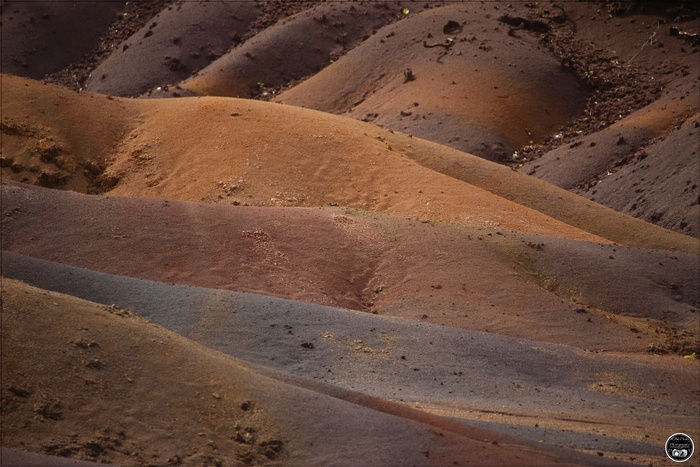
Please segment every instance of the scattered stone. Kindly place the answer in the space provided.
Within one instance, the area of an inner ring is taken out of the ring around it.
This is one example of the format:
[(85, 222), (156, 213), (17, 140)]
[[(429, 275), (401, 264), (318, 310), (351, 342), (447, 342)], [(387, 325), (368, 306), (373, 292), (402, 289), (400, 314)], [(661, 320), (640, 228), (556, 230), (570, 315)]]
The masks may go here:
[(499, 21), (505, 24), (512, 26), (516, 29), (520, 29), (529, 30), (540, 33), (545, 33), (549, 32), (551, 28), (545, 23), (541, 21), (537, 20), (530, 20), (520, 17), (513, 17), (509, 15), (504, 15), (499, 18)]
[(449, 35), (456, 34), (462, 32), (462, 27), (457, 21), (451, 20), (444, 25), (443, 29), (443, 33)]
[(56, 398), (50, 397), (45, 399), (40, 403), (34, 406), (34, 412), (40, 417), (46, 419), (55, 420), (57, 421), (63, 419), (63, 406), (60, 400)]
[(101, 455), (105, 453), (106, 451), (105, 447), (98, 442), (93, 440), (94, 441), (89, 441), (84, 444), (83, 447), (85, 450), (86, 455), (92, 458), (96, 458)]
[(11, 386), (7, 389), (16, 396), (20, 397), (25, 398), (29, 397), (32, 394), (31, 391), (25, 388), (15, 386)]
[(258, 444), (259, 448), (259, 452), (269, 459), (272, 460), (276, 459), (282, 451), (284, 443), (281, 440), (273, 439), (271, 440), (263, 441)]
[(105, 367), (105, 363), (101, 362), (97, 357), (86, 364), (86, 367), (97, 370), (101, 370)]
[(78, 347), (79, 348), (86, 349), (96, 347), (99, 345), (96, 342), (92, 341), (87, 341), (83, 339), (82, 339), (78, 341), (73, 341), (74, 346)]

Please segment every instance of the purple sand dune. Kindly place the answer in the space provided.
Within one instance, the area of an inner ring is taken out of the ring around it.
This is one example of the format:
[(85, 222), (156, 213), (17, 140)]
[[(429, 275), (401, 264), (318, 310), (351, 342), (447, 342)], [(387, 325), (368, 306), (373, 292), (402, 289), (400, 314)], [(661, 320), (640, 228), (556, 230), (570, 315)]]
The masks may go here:
[[(697, 413), (697, 406), (684, 415), (670, 415), (680, 400), (687, 398), (687, 388), (677, 383), (682, 376), (671, 366), (648, 366), (626, 358), (581, 351), (575, 348), (435, 325), (259, 295), (169, 284), (106, 274), (36, 259), (4, 251), (3, 256), (3, 274), (43, 288), (134, 311), (155, 323), (215, 349), (255, 365), (325, 387), (338, 387), (386, 399), (461, 406), (479, 411), (495, 411), (505, 414), (534, 411), (557, 411), (560, 417), (605, 415), (624, 417), (627, 406), (637, 407), (635, 414), (644, 424), (686, 426)], [(600, 373), (616, 374), (640, 386), (655, 383), (654, 398), (592, 391), (588, 388)], [(599, 450), (600, 437), (563, 430), (547, 430), (548, 442)], [(541, 439), (544, 430), (533, 430), (532, 424), (517, 426), (495, 423), (481, 423), (486, 427), (529, 439)], [(630, 452), (652, 453), (654, 445), (623, 441)], [(611, 437), (605, 442), (615, 444), (615, 438)]]

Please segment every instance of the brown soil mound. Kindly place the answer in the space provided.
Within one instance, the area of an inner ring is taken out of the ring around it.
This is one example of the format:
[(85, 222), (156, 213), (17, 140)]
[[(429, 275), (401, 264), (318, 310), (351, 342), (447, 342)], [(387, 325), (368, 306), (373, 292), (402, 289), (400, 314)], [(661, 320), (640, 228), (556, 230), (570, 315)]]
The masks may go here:
[[(123, 309), (99, 305), (5, 279), (2, 292), (6, 310), (2, 315), (3, 351), (2, 358), (3, 446), (119, 464), (146, 463), (162, 464), (234, 465), (255, 463), (276, 464), (334, 464), (342, 462), (370, 465), (393, 463), (438, 465), (488, 462), (494, 464), (548, 464), (567, 457), (531, 447), (499, 434), (446, 421), (407, 408), (342, 391), (349, 402), (264, 377), (236, 360), (198, 345), (147, 322)], [(585, 459), (567, 454), (581, 463)]]
[(142, 28), (116, 47), (109, 57), (94, 69), (85, 86), (87, 90), (111, 95), (126, 96), (138, 95), (158, 86), (177, 83), (208, 65), (238, 43), (261, 12), (260, 5), (254, 2), (197, 2), (181, 2), (169, 7), (153, 18)]
[[(329, 395), (362, 400), (338, 388), (350, 389), (381, 399), (397, 400), (417, 407), (539, 442), (586, 451), (596, 449), (608, 458), (656, 463), (665, 456), (658, 450), (673, 429), (697, 436), (697, 367), (694, 361), (673, 356), (613, 354), (580, 350), (568, 345), (559, 345), (431, 324), (427, 320), (414, 321), (252, 294), (170, 284), (101, 273), (5, 252), (3, 263), (5, 274), (51, 290), (134, 311), (164, 327), (231, 356), (275, 370), (273, 375)], [(588, 324), (589, 335), (599, 326)], [(582, 340), (572, 337), (570, 341), (580, 345)], [(671, 411), (681, 405), (684, 411)]]
[(314, 74), (331, 63), (347, 50), (353, 48), (358, 41), (368, 37), (376, 30), (402, 16), (400, 3), (341, 3), (320, 4), (279, 22), (263, 31), (217, 60), (192, 78), (181, 83), (182, 87), (199, 95), (239, 97), (250, 97), (268, 93), (267, 88), (275, 88)]
[(540, 158), (525, 164), (521, 170), (617, 210), (667, 228), (698, 237), (700, 224), (700, 203), (698, 183), (700, 145), (687, 143), (689, 139), (698, 138), (698, 114), (686, 116), (688, 112), (698, 111), (697, 103), (674, 100), (667, 103), (657, 102), (601, 131), (549, 152)]
[[(632, 12), (594, 10), (590, 4), (574, 3), (566, 5), (568, 15), (578, 26), (571, 39), (557, 41), (559, 45), (572, 52), (574, 65), (590, 76), (594, 91), (585, 114), (571, 127), (552, 135), (544, 147), (526, 147), (514, 159), (523, 165), (521, 170), (620, 211), (662, 226), (697, 237), (700, 216), (698, 194), (698, 155), (700, 151), (695, 127), (699, 109), (697, 76), (700, 70), (697, 7), (667, 3), (640, 3)], [(598, 49), (580, 47), (585, 43)]]
[[(329, 203), (398, 215), (477, 226), (498, 226), (505, 229), (540, 233), (571, 238), (603, 240), (477, 187), (425, 168), (396, 151), (387, 139), (388, 132), (376, 132), (372, 126), (302, 109), (265, 103), (204, 98), (190, 100), (156, 101), (146, 110), (144, 123), (128, 137), (106, 174), (120, 180), (110, 193), (125, 196), (153, 196), (183, 200), (248, 204), (260, 206), (321, 206)], [(188, 133), (183, 134), (179, 128), (182, 121), (191, 122)]]
[[(700, 171), (700, 144), (693, 146), (687, 144), (689, 139), (700, 139), (700, 113), (691, 118), (671, 132), (663, 139), (648, 146), (625, 164), (625, 160), (615, 163), (616, 171), (611, 170), (588, 192), (591, 199), (620, 211), (649, 221), (655, 224), (696, 237), (700, 237), (700, 193), (697, 175)], [(628, 193), (628, 197), (620, 196), (620, 192)], [(640, 183), (649, 180), (647, 184)]]
[[(499, 21), (499, 6), (492, 4), (465, 3), (419, 13), (384, 29), (323, 71), (280, 95), (277, 101), (335, 113), (347, 113), (351, 116), (444, 144), (493, 160), (505, 160), (518, 148), (533, 141), (540, 141), (583, 109), (584, 93), (575, 76), (560, 68), (558, 61), (540, 47), (537, 41), (526, 34), (508, 36), (509, 26)], [(524, 7), (518, 6), (509, 13), (518, 15)]]

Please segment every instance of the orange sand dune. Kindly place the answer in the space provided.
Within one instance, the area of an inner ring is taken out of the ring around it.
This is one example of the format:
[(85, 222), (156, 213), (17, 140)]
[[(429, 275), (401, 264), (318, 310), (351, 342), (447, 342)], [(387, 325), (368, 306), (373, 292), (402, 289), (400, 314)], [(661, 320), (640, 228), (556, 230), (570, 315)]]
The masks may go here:
[[(116, 2), (87, 9), (63, 2), (14, 3), (3, 9), (3, 71), (38, 78), (53, 72), (47, 79), (77, 90), (86, 88), (117, 94), (135, 94), (157, 85), (163, 88), (149, 96), (177, 96), (192, 93), (172, 84), (184, 79), (200, 93), (272, 97), (289, 87), (279, 100), (348, 115), (429, 139), (487, 158), (525, 164), (524, 170), (621, 212), (688, 235), (698, 235), (697, 170), (676, 156), (675, 143), (663, 144), (647, 140), (652, 135), (662, 140), (690, 114), (678, 110), (697, 108), (697, 38), (697, 8), (688, 5), (613, 3), (602, 9), (595, 2), (498, 4), (490, 2), (439, 5), (390, 2), (360, 4), (297, 2), (188, 2), (171, 4), (171, 0), (147, 2)], [(67, 172), (84, 172), (94, 179), (104, 170), (103, 161), (76, 167), (54, 152), (60, 150), (48, 139), (36, 149), (49, 164), (54, 158)], [(35, 170), (21, 178), (40, 179), (45, 186), (72, 185), (61, 171), (44, 172), (42, 167), (17, 165), (17, 170)], [(686, 159), (693, 160), (691, 132), (683, 130), (674, 137)], [(644, 122), (630, 120), (618, 125), (625, 116), (652, 103)], [(585, 229), (605, 229), (606, 220), (586, 214)], [(192, 75), (231, 47), (236, 46), (199, 76)], [(630, 225), (615, 230), (619, 238), (638, 230)], [(654, 157), (638, 165), (630, 162), (647, 156), (647, 147)], [(532, 161), (555, 147), (555, 151), (540, 161)], [(642, 175), (649, 165), (657, 168), (650, 176)], [(568, 222), (581, 217), (577, 211)]]
[[(246, 204), (262, 206), (320, 206), (330, 203), (408, 217), (448, 222), (475, 227), (491, 227), (565, 238), (692, 251), (698, 251), (693, 239), (623, 216), (559, 189), (464, 153), (350, 119), (278, 104), (222, 98), (163, 99), (152, 101), (121, 100), (89, 94), (82, 95), (12, 77), (5, 77), (3, 91), (6, 104), (3, 145), (3, 176), (17, 180), (76, 189), (89, 188), (126, 196), (148, 196), (225, 204)], [(88, 105), (96, 120), (86, 119), (84, 110)], [(47, 106), (53, 110), (50, 116), (42, 113)], [(85, 124), (87, 132), (78, 131)]]
[(82, 192), (100, 191), (100, 176), (108, 165), (108, 159), (115, 153), (117, 146), (133, 127), (140, 121), (137, 109), (128, 101), (117, 101), (110, 97), (93, 94), (80, 94), (61, 87), (43, 84), (10, 75), (2, 75), (2, 119), (0, 123), (2, 160), (0, 164), (3, 178)]
[[(379, 132), (369, 125), (313, 111), (266, 103), (216, 98), (157, 100), (143, 110), (144, 123), (132, 132), (119, 149), (120, 154), (106, 172), (120, 181), (110, 193), (125, 196), (151, 196), (196, 201), (239, 203), (267, 206), (318, 206), (330, 203), (403, 216), (442, 221), (481, 227), (486, 226), (587, 240), (604, 240), (474, 186), (425, 168), (391, 147), (384, 130)], [(181, 125), (190, 126), (184, 134)]]

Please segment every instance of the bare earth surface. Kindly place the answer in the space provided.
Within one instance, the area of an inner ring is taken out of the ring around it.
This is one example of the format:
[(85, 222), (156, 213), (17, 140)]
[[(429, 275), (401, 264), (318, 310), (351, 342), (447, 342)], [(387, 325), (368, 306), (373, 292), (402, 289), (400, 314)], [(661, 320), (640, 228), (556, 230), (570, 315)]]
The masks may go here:
[(662, 448), (669, 435), (683, 431), (700, 444), (700, 240), (700, 49), (698, 9), (681, 2), (462, 2), (164, 1), (142, 2), (2, 2), (0, 60), (0, 244), (2, 356), (0, 465), (518, 465), (671, 465)]

